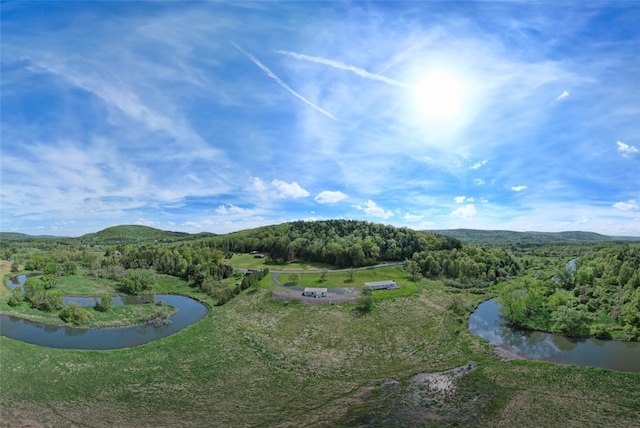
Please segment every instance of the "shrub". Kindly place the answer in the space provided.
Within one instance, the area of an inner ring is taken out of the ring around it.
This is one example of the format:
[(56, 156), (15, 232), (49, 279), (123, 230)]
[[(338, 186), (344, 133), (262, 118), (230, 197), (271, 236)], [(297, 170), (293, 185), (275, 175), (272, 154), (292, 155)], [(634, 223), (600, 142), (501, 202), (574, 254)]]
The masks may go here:
[(119, 284), (122, 291), (129, 294), (137, 294), (143, 291), (152, 289), (155, 283), (155, 275), (151, 270), (143, 269), (128, 269), (124, 274)]
[(92, 316), (90, 312), (83, 308), (76, 302), (72, 302), (67, 305), (63, 307), (62, 311), (60, 313), (60, 317), (63, 321), (79, 325), (89, 320)]
[(41, 305), (41, 310), (52, 312), (57, 310), (61, 308), (64, 304), (64, 296), (61, 290), (53, 290), (45, 292), (44, 300)]
[(106, 312), (110, 310), (114, 305), (112, 297), (109, 295), (104, 295), (99, 298), (100, 299), (96, 298), (95, 301), (95, 309), (101, 312)]
[(21, 287), (15, 287), (11, 292), (8, 302), (9, 305), (14, 307), (20, 305), (24, 300), (24, 296), (23, 296)]

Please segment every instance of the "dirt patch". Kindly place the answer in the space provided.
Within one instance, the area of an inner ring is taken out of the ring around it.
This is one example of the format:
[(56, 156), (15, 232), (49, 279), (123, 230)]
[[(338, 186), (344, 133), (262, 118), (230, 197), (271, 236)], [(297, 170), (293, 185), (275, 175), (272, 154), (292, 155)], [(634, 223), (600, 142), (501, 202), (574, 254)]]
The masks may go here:
[(298, 290), (292, 290), (281, 287), (276, 287), (272, 292), (272, 296), (273, 300), (282, 301), (298, 301), (304, 304), (340, 304), (357, 302), (359, 295), (357, 294), (348, 294), (342, 295), (328, 291), (326, 297), (316, 298), (302, 296), (302, 293)]
[(525, 360), (525, 358), (517, 354), (502, 348), (498, 346), (494, 346), (494, 351), (497, 355), (501, 361), (521, 360)]
[(407, 381), (387, 380), (370, 395), (366, 405), (360, 408), (357, 415), (351, 414), (345, 425), (366, 427), (407, 427), (452, 425), (473, 425), (473, 421), (480, 415), (493, 396), (490, 386), (468, 374), (477, 370), (477, 364), (471, 361), (466, 364), (447, 371), (430, 373), (421, 373), (414, 376)]

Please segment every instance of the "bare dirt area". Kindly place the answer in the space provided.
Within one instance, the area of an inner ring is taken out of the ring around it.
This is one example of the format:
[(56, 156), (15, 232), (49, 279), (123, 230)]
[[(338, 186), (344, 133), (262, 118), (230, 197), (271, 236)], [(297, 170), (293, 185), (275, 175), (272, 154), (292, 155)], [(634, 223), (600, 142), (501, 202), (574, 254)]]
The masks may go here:
[(471, 361), (466, 364), (447, 371), (430, 373), (421, 373), (414, 376), (407, 381), (390, 380), (385, 382), (374, 392), (369, 394), (369, 399), (361, 414), (352, 418), (346, 423), (364, 427), (416, 427), (450, 425), (471, 425), (492, 397), (489, 385), (479, 388), (478, 380), (469, 375), (477, 370), (477, 364)]
[(277, 286), (272, 290), (272, 299), (279, 301), (298, 301), (304, 304), (337, 304), (352, 303), (357, 301), (359, 297), (359, 293), (350, 293), (340, 294), (330, 291), (327, 292), (327, 296), (318, 298), (302, 296), (301, 290), (289, 289)]

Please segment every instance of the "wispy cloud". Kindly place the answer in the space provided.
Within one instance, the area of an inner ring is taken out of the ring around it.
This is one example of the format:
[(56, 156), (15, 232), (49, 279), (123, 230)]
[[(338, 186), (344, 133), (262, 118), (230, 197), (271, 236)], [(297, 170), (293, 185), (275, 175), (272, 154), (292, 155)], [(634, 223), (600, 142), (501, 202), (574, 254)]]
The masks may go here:
[(483, 161), (478, 162), (471, 166), (470, 169), (478, 169), (487, 164), (488, 161), (487, 160), (483, 160)]
[(568, 97), (569, 97), (570, 93), (568, 91), (564, 90), (557, 98), (558, 102), (559, 101)]
[(636, 147), (628, 144), (626, 144), (618, 140), (617, 144), (618, 148), (618, 152), (622, 153), (623, 158), (624, 157), (631, 157), (636, 155), (639, 151)]
[(528, 186), (524, 185), (520, 185), (518, 186), (513, 186), (512, 185), (511, 190), (516, 192), (520, 192), (528, 188)]
[(326, 190), (319, 193), (314, 199), (316, 202), (323, 204), (335, 204), (339, 202), (348, 198), (348, 195), (340, 191), (332, 191)]
[(270, 77), (277, 82), (280, 86), (299, 99), (314, 109), (328, 117), (334, 120), (338, 120), (334, 115), (320, 107), (316, 105), (312, 102), (307, 99), (294, 90), (288, 85), (266, 66), (261, 62), (254, 56), (248, 52), (244, 50), (238, 45), (234, 42), (232, 42), (233, 46), (241, 52)]
[(320, 57), (306, 55), (294, 52), (282, 50), (276, 50), (277, 53), (289, 56), (297, 59), (311, 62), (326, 65), (338, 69), (340, 69), (352, 72), (363, 78), (379, 81), (391, 85), (406, 88), (413, 88), (411, 86), (401, 82), (378, 74), (372, 73), (364, 69), (337, 61)]
[(640, 204), (634, 199), (631, 200), (626, 201), (628, 202), (618, 202), (612, 205), (614, 209), (615, 208), (622, 211), (635, 211), (640, 210)]

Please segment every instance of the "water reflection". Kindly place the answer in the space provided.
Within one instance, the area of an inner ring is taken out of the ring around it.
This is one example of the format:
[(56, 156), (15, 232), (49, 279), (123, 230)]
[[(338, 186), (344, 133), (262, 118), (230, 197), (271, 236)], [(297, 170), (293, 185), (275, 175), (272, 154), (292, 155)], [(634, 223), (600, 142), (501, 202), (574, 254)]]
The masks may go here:
[(477, 309), (469, 318), (469, 332), (483, 338), (511, 352), (529, 359), (549, 361), (559, 363), (598, 367), (640, 373), (640, 342), (626, 342), (588, 338), (574, 338), (548, 333), (515, 329), (508, 324), (500, 312), (500, 305), (493, 299), (479, 305)]
[[(160, 301), (177, 308), (177, 312), (172, 315), (169, 324), (157, 326), (149, 324), (120, 328), (98, 329), (77, 328), (47, 325), (15, 317), (0, 314), (0, 335), (32, 344), (48, 347), (70, 349), (93, 349), (100, 350), (124, 348), (141, 345), (173, 334), (205, 317), (208, 312), (208, 308), (200, 302), (185, 296), (169, 295), (143, 295), (139, 296), (117, 296), (113, 298), (113, 304), (118, 305), (156, 303)], [(64, 296), (64, 304), (75, 302), (83, 306), (94, 306), (99, 297)], [(12, 289), (18, 286), (22, 286), (29, 275), (19, 275), (7, 281), (7, 285)]]

